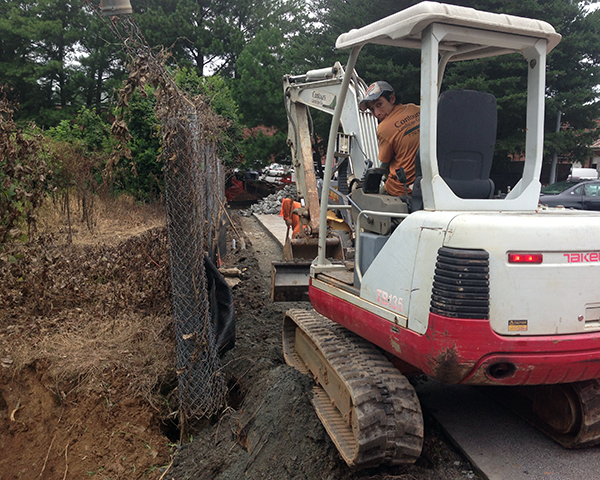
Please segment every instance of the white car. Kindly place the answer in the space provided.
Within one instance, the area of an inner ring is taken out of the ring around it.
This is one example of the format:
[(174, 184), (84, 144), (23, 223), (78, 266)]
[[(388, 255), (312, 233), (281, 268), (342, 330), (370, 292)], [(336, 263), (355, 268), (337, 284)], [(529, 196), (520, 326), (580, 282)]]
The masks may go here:
[(265, 167), (265, 171), (266, 175), (271, 176), (284, 176), (286, 173), (284, 166), (275, 163)]

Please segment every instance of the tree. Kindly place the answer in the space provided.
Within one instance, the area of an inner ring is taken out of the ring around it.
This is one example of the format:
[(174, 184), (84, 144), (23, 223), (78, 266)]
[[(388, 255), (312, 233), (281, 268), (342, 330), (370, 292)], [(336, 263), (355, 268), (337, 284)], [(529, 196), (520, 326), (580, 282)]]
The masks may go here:
[[(585, 16), (582, 4), (561, 0), (445, 0), (449, 3), (489, 11), (543, 20), (551, 23), (563, 37), (562, 41), (547, 57), (547, 93), (545, 153), (549, 156), (555, 150), (561, 155), (570, 155), (573, 160), (585, 158), (588, 154), (589, 134), (586, 130), (594, 127), (593, 120), (600, 117), (600, 107), (594, 87), (600, 83), (600, 10)], [(494, 168), (506, 166), (508, 154), (519, 154), (524, 150), (526, 90), (526, 64), (518, 54), (448, 65), (442, 89), (469, 88), (488, 91), (497, 97), (499, 112), (498, 132)], [(369, 44), (363, 50), (357, 64), (357, 71), (368, 83), (385, 78), (401, 93), (403, 101), (418, 102), (420, 62), (418, 52)], [(379, 0), (366, 4), (357, 0), (322, 0), (316, 5), (323, 24), (321, 35), (327, 45), (332, 45), (339, 34), (364, 25), (419, 2), (408, 0), (397, 1)], [(326, 55), (327, 65), (338, 56), (347, 57), (347, 52), (328, 51)], [(556, 134), (556, 117), (560, 110), (563, 128)]]
[(235, 76), (236, 60), (246, 44), (262, 29), (277, 26), (284, 32), (289, 32), (289, 24), (293, 24), (297, 12), (304, 3), (300, 0), (167, 0), (141, 0), (136, 5), (136, 16), (149, 44), (153, 46), (162, 45), (169, 48), (180, 66), (194, 68), (200, 77), (216, 71), (224, 76)]
[(210, 77), (201, 77), (193, 70), (182, 68), (177, 71), (175, 77), (178, 86), (193, 95), (201, 95), (217, 114), (226, 120), (227, 126), (218, 140), (219, 157), (226, 165), (231, 167), (236, 165), (241, 154), (242, 135), (244, 126), (240, 117), (238, 106), (233, 97), (229, 83), (219, 75), (214, 75)]
[(4, 29), (8, 31), (10, 38), (18, 38), (24, 44), (21, 48), (10, 50), (11, 66), (17, 66), (16, 75), (13, 76), (21, 107), (19, 117), (34, 118), (41, 126), (54, 125), (71, 112), (76, 112), (77, 106), (73, 109), (72, 99), (73, 87), (71, 80), (74, 67), (69, 63), (82, 30), (84, 17), (81, 6), (67, 0), (40, 0), (23, 2), (15, 5), (9, 11), (8, 22), (3, 24)]
[(273, 162), (287, 164), (291, 164), (291, 157), (287, 141), (287, 135), (285, 131), (278, 131), (272, 135), (266, 135), (260, 131), (254, 131), (250, 130), (249, 135), (244, 140), (241, 146), (243, 151), (242, 160), (238, 166), (241, 171), (259, 171), (267, 164)]
[(549, 62), (547, 116), (546, 153), (552, 155), (552, 166), (550, 176), (550, 182), (556, 181), (556, 160), (558, 156), (569, 156), (571, 161), (585, 161), (590, 155), (589, 147), (598, 137), (594, 120), (600, 118), (600, 102), (595, 88), (600, 80), (600, 9), (586, 16), (581, 8), (574, 9), (574, 5), (568, 5), (569, 9), (556, 19), (560, 23), (554, 24), (558, 31), (563, 34), (563, 40), (557, 49), (551, 53)]
[(90, 11), (84, 6), (86, 26), (82, 31), (78, 46), (78, 54), (76, 58), (79, 68), (73, 72), (73, 80), (76, 90), (76, 95), (73, 101), (79, 105), (84, 105), (89, 108), (94, 108), (98, 113), (107, 111), (110, 104), (127, 73), (125, 66), (125, 57), (122, 51), (122, 46), (117, 43), (113, 33), (107, 25), (107, 17), (100, 19), (95, 11)]
[[(289, 158), (289, 149), (286, 144), (287, 118), (284, 106), (282, 83), (283, 74), (290, 73), (291, 66), (284, 56), (288, 50), (284, 36), (278, 28), (273, 27), (261, 31), (242, 51), (237, 62), (237, 68), (239, 79), (235, 81), (233, 90), (244, 121), (250, 130), (243, 144), (244, 156), (243, 167), (249, 169), (259, 169), (271, 160), (286, 162)], [(254, 127), (276, 127), (271, 135), (266, 135)]]
[[(10, 89), (5, 93), (14, 101), (18, 103), (23, 100), (40, 104), (42, 100), (37, 82), (38, 76), (36, 70), (34, 50), (34, 43), (31, 38), (30, 29), (30, 20), (26, 4), (8, 2), (0, 2), (0, 78)], [(16, 111), (15, 118), (18, 118), (20, 112)], [(21, 109), (28, 110), (21, 104)]]
[(243, 119), (249, 127), (260, 125), (273, 126), (285, 125), (286, 117), (283, 105), (282, 77), (286, 72), (287, 65), (284, 61), (285, 41), (281, 32), (276, 28), (262, 30), (245, 48), (238, 57), (237, 66), (239, 80), (235, 82), (234, 93), (240, 109), (243, 113)]
[(125, 164), (123, 158), (114, 173), (115, 183), (117, 188), (133, 194), (137, 200), (145, 200), (158, 197), (163, 183), (162, 165), (158, 159), (161, 146), (160, 125), (155, 115), (156, 100), (152, 88), (146, 87), (147, 96), (143, 96), (136, 90), (131, 99), (124, 117), (127, 123), (128, 131), (132, 138), (128, 141), (128, 146), (131, 152), (131, 160)]
[(121, 81), (125, 71), (118, 47), (109, 43), (107, 39), (114, 37), (97, 13), (84, 4), (65, 0), (27, 0), (20, 2), (0, 2), (0, 78), (12, 88), (11, 97), (20, 103), (20, 110), (14, 115), (19, 121), (35, 120), (38, 125), (45, 127), (56, 126), (62, 119), (71, 119), (82, 105), (106, 110), (106, 103), (117, 83)]
[(92, 110), (82, 106), (76, 117), (72, 121), (66, 120), (62, 120), (57, 126), (47, 130), (46, 134), (60, 141), (80, 144), (86, 153), (101, 152), (106, 153), (110, 153), (111, 147), (109, 132), (110, 126), (105, 122)]
[[(349, 50), (337, 50), (333, 47), (338, 36), (352, 29), (359, 28), (407, 8), (420, 2), (415, 0), (377, 0), (373, 2), (362, 2), (358, 0), (318, 0), (313, 15), (319, 18), (323, 25), (318, 35), (320, 44), (324, 45), (323, 49), (325, 64), (320, 66), (331, 66), (336, 60), (344, 64), (348, 58)], [(366, 45), (361, 52), (356, 67), (358, 74), (369, 84), (378, 80), (385, 80), (395, 87), (403, 102), (419, 103), (420, 93), (420, 56), (419, 51), (411, 49), (404, 49), (374, 45)]]
[[(545, 157), (568, 156), (571, 161), (580, 161), (589, 157), (592, 134), (587, 130), (595, 128), (594, 119), (600, 118), (600, 103), (594, 90), (600, 78), (600, 11), (586, 16), (582, 5), (561, 0), (540, 1), (532, 0), (498, 1), (473, 1), (468, 5), (477, 8), (547, 21), (562, 35), (562, 42), (547, 56), (546, 97)], [(525, 127), (524, 123), (526, 80), (526, 66), (521, 57), (517, 54), (453, 66), (449, 71), (447, 88), (471, 88), (478, 87), (488, 90), (497, 97), (499, 108), (499, 123), (496, 161), (505, 160), (508, 154), (518, 154), (524, 150)], [(563, 128), (557, 129), (557, 116)]]

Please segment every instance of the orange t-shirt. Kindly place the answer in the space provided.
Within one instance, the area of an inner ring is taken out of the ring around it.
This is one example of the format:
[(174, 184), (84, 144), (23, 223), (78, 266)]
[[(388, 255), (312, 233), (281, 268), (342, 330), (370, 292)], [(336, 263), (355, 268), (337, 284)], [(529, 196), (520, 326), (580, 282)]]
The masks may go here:
[(389, 175), (384, 187), (391, 196), (405, 195), (404, 186), (397, 178), (395, 171), (402, 166), (406, 172), (408, 193), (412, 193), (409, 187), (415, 180), (415, 157), (420, 141), (420, 107), (414, 104), (398, 104), (392, 111), (378, 126), (377, 133), (379, 148), (379, 160), (383, 163), (389, 164)]

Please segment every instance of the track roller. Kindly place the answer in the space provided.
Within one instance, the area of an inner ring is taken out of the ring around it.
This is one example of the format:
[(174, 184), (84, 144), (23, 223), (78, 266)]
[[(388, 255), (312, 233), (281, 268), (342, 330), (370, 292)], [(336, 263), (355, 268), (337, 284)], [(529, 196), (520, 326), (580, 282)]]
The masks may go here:
[(422, 412), (417, 395), (408, 381), (375, 346), (312, 310), (290, 310), (285, 315), (283, 329), (283, 348), (286, 362), (305, 374), (311, 374), (316, 382), (312, 401), (317, 414), (347, 464), (353, 467), (372, 467), (385, 464), (394, 465), (414, 463), (421, 453), (424, 432)]

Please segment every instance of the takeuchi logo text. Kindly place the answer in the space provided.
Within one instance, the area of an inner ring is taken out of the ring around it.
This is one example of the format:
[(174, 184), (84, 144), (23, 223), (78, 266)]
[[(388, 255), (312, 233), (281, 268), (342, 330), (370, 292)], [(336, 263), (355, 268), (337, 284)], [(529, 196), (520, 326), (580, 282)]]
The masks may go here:
[(563, 254), (567, 259), (567, 263), (593, 263), (600, 262), (600, 252), (588, 252), (584, 253), (567, 253)]

